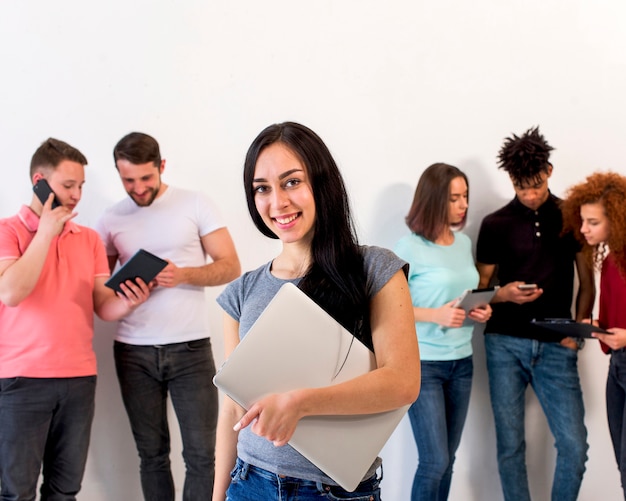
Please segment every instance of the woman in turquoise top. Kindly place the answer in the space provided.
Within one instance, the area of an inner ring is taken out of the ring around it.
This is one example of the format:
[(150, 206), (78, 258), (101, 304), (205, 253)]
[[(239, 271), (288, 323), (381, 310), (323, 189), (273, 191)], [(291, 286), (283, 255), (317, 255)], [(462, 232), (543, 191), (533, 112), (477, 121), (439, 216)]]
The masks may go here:
[(459, 231), (466, 222), (469, 194), (468, 179), (458, 168), (439, 162), (427, 168), (420, 177), (406, 222), (412, 232), (400, 240), (394, 249), (397, 255), (410, 263), (409, 281), (422, 364), (422, 389), (419, 397), (409, 410), (410, 420), (418, 450), (419, 462), (413, 484), (411, 500), (443, 501), (448, 498), (454, 460), (468, 410), (473, 370), (471, 341), (474, 322), (486, 322), (491, 315), (491, 307), (487, 305), (473, 310), (467, 315), (463, 309), (454, 307), (456, 300), (467, 289), (473, 289), (478, 285), (479, 277), (473, 258), (470, 239)]

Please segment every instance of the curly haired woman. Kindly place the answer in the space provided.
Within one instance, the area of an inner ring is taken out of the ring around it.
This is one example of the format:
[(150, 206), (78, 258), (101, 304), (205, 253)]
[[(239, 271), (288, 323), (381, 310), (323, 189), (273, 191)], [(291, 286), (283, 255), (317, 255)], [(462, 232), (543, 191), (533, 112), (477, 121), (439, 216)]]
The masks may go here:
[(583, 252), (600, 272), (599, 327), (607, 330), (613, 334), (593, 333), (602, 343), (603, 350), (611, 355), (606, 391), (606, 400), (609, 428), (623, 488), (626, 496), (626, 203), (626, 177), (612, 172), (598, 172), (587, 177), (586, 181), (570, 188), (562, 207), (565, 230), (569, 229), (573, 230), (578, 240), (584, 244)]

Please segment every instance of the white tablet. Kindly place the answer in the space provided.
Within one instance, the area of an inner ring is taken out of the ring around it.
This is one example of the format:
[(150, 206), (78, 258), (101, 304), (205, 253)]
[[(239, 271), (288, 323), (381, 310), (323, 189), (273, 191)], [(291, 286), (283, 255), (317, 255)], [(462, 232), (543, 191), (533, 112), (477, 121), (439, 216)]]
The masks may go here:
[(454, 307), (461, 308), (468, 312), (476, 308), (487, 305), (490, 302), (498, 288), (499, 287), (492, 287), (490, 288), (467, 290), (462, 294), (454, 305)]

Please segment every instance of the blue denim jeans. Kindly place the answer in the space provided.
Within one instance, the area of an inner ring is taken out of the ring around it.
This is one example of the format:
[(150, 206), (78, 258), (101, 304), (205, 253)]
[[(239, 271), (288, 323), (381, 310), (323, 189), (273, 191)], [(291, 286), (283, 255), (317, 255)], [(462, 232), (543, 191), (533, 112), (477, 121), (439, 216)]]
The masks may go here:
[(577, 499), (585, 468), (588, 446), (586, 441), (587, 433), (584, 423), (584, 411), (581, 387), (577, 367), (578, 353), (559, 344), (495, 334), (488, 334), (484, 337), (492, 407), (494, 415), (497, 439), (498, 467), (505, 501), (530, 501), (525, 454), (525, 393), (527, 386), (531, 385), (541, 405), (554, 438), (557, 451), (556, 466), (552, 489), (552, 501), (573, 501)]
[(38, 479), (43, 464), (43, 482), (41, 486), (41, 501), (74, 501), (80, 489), (86, 462), (94, 410), (96, 376), (73, 378), (25, 378), (21, 377), (0, 379), (0, 499), (4, 501), (29, 501), (35, 499)]
[(412, 488), (411, 501), (443, 501), (448, 499), (455, 456), (459, 444), (469, 405), (473, 371), (473, 362), (471, 356), (463, 359), (450, 361), (421, 361), (421, 388), (419, 397), (409, 409), (408, 413), (418, 451), (419, 461)]
[(626, 500), (626, 351), (623, 349), (612, 352), (610, 363), (606, 389), (606, 401), (609, 429), (617, 463), (620, 473), (622, 487)]
[(348, 492), (340, 487), (327, 485), (320, 482), (310, 481), (279, 475), (243, 462), (238, 458), (235, 467), (231, 473), (231, 483), (227, 491), (227, 501), (314, 501), (327, 500), (380, 501), (379, 477), (374, 476), (360, 483), (354, 492)]
[(214, 451), (218, 406), (217, 391), (211, 380), (216, 372), (209, 338), (186, 342), (155, 346), (139, 346), (115, 342), (114, 349), (116, 368), (122, 395), (141, 461), (140, 470), (142, 490), (146, 501), (172, 501), (176, 498), (170, 463), (170, 438), (168, 425), (166, 401), (169, 391), (181, 433), (186, 473), (183, 495), (183, 501), (211, 499), (214, 479)]

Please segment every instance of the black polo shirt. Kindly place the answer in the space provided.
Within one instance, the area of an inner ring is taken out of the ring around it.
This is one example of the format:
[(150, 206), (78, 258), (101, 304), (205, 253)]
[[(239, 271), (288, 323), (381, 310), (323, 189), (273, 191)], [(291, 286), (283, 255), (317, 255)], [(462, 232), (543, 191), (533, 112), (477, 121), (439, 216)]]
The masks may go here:
[(548, 341), (559, 341), (563, 337), (529, 324), (532, 319), (555, 318), (571, 318), (575, 254), (581, 249), (572, 234), (562, 235), (562, 215), (559, 207), (560, 199), (550, 193), (545, 203), (535, 211), (524, 206), (516, 197), (508, 204), (483, 219), (477, 242), (477, 262), (496, 266), (497, 281), (501, 286), (516, 280), (536, 284), (545, 291), (536, 301), (520, 305), (510, 302), (493, 304), (493, 313), (485, 328), (485, 333), (496, 333)]

